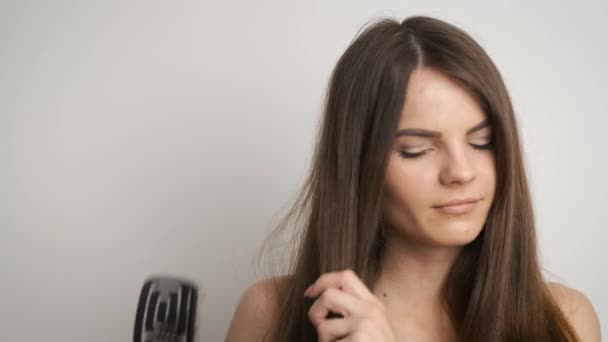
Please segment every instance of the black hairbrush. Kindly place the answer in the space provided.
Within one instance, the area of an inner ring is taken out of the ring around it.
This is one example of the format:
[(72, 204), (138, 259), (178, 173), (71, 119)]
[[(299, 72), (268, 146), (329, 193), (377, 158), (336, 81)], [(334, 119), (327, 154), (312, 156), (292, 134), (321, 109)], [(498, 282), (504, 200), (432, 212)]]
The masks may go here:
[(162, 276), (155, 276), (147, 279), (142, 287), (135, 320), (134, 333), (134, 342), (194, 342), (194, 333), (198, 295), (198, 287), (192, 282), (174, 277)]

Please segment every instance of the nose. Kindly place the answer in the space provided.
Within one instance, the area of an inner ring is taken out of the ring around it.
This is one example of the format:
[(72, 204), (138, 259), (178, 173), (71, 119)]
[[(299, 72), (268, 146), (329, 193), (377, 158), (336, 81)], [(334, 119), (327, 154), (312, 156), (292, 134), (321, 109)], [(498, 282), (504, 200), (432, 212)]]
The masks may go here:
[(440, 179), (441, 183), (447, 186), (455, 184), (465, 184), (471, 182), (476, 178), (476, 174), (474, 166), (469, 159), (471, 158), (466, 152), (466, 147), (464, 148), (455, 148), (447, 152), (440, 174)]

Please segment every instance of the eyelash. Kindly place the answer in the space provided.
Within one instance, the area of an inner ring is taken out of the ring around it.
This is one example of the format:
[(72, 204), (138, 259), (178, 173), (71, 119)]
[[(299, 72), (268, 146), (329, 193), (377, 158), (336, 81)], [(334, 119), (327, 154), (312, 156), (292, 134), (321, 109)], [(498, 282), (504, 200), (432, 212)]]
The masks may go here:
[[(399, 151), (399, 155), (403, 158), (415, 158), (423, 155), (426, 154), (427, 150), (415, 153), (410, 153), (403, 151)], [(471, 144), (470, 144), (474, 149), (481, 150), (488, 150), (493, 148), (493, 143), (491, 142), (489, 143), (481, 145)]]

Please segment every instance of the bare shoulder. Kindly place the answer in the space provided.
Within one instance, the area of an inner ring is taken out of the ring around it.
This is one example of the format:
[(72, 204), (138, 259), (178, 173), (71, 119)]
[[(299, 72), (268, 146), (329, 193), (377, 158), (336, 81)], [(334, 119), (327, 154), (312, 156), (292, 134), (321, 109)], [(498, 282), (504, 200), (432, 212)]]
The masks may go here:
[(289, 278), (285, 276), (269, 278), (255, 282), (246, 289), (241, 296), (231, 321), (225, 341), (229, 342), (250, 341), (255, 342), (270, 341), (271, 333), (275, 327), (273, 325), (279, 309), (279, 293), (282, 287), (285, 286)]
[(556, 282), (547, 282), (546, 284), (551, 294), (567, 317), (571, 323), (582, 342), (601, 342), (601, 337), (599, 319), (597, 314), (592, 304), (585, 294), (578, 290)]

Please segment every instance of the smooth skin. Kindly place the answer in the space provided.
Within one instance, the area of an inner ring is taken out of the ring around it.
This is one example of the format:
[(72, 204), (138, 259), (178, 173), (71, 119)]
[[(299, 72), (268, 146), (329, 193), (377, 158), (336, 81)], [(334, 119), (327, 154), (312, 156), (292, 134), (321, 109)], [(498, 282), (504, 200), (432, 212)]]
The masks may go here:
[[(398, 131), (406, 129), (426, 130), (424, 136), (404, 135), (396, 136), (385, 179), (384, 215), (388, 221), (387, 235), (380, 276), (373, 289), (368, 289), (353, 271), (347, 270), (322, 274), (303, 295), (315, 300), (309, 312), (309, 318), (315, 327), (321, 341), (372, 341), (385, 342), (408, 341), (455, 341), (455, 332), (441, 303), (440, 286), (462, 247), (475, 239), (482, 230), (494, 197), (496, 180), (494, 155), (491, 149), (485, 148), (491, 140), (492, 127), (482, 125), (486, 118), (476, 100), (460, 85), (435, 70), (423, 67), (415, 70), (410, 79)], [(236, 310), (226, 338), (227, 342), (248, 341), (263, 341), (268, 330), (277, 329), (274, 325), (278, 302), (273, 282), (269, 279), (255, 283), (246, 290)], [(599, 318), (585, 294), (557, 283), (548, 283), (551, 292), (571, 322), (583, 342), (600, 342)], [(466, 213), (454, 214), (437, 208), (449, 200), (471, 198), (476, 200), (474, 207)], [(330, 311), (341, 314), (343, 318), (326, 318)], [(288, 279), (281, 278), (280, 283)]]

